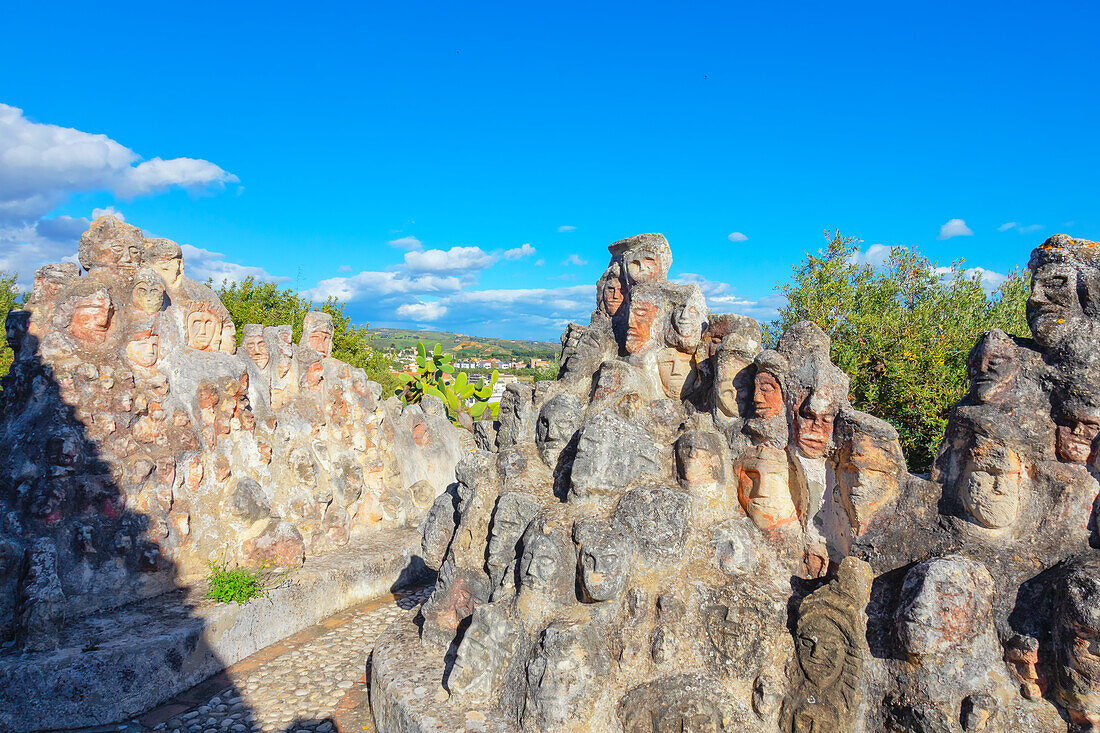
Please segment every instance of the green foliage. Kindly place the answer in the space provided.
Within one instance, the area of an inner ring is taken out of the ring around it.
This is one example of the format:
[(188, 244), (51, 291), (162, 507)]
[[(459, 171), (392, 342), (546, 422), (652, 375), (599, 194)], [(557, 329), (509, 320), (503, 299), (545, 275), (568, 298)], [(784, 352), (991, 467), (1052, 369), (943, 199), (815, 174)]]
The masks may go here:
[[(5, 321), (9, 311), (17, 307), (22, 299), (16, 287), (17, 276), (0, 271), (0, 315)], [(0, 378), (6, 375), (14, 359), (14, 353), (5, 339), (0, 344)]]
[(488, 401), (499, 376), (497, 370), (493, 371), (488, 382), (480, 379), (475, 383), (471, 382), (466, 372), (456, 372), (452, 362), (452, 355), (442, 353), (441, 344), (436, 343), (429, 354), (423, 342), (417, 342), (416, 371), (414, 375), (401, 375), (407, 384), (395, 392), (405, 404), (418, 404), (426, 393), (442, 400), (449, 418), (455, 425), (470, 428), (474, 420), (480, 420), (487, 410), (495, 417), (498, 405), (490, 406)]
[(344, 311), (345, 304), (331, 297), (319, 306), (290, 288), (281, 288), (273, 283), (258, 281), (250, 276), (237, 283), (223, 282), (216, 292), (228, 310), (237, 329), (237, 340), (239, 345), (244, 324), (253, 323), (267, 326), (292, 324), (294, 342), (300, 340), (305, 314), (312, 310), (320, 310), (332, 316), (334, 329), (332, 356), (358, 368), (363, 368), (370, 379), (382, 385), (384, 394), (390, 394), (402, 384), (393, 372), (391, 360), (373, 347), (367, 325), (353, 325)]
[(895, 247), (888, 262), (879, 268), (853, 261), (861, 240), (826, 232), (828, 247), (793, 267), (793, 280), (779, 288), (789, 301), (766, 333), (772, 343), (784, 329), (801, 320), (811, 320), (832, 338), (832, 360), (851, 377), (851, 403), (857, 408), (887, 420), (896, 427), (911, 471), (927, 472), (944, 433), (949, 409), (966, 393), (966, 359), (979, 334), (996, 327), (1011, 334), (1028, 335), (1024, 309), (1029, 290), (1029, 279), (1017, 269), (988, 297), (977, 278), (968, 277), (960, 259), (944, 269), (911, 249)]
[(277, 582), (264, 580), (262, 569), (234, 568), (230, 569), (226, 562), (208, 561), (209, 574), (208, 579), (209, 586), (206, 598), (223, 603), (236, 603), (243, 606), (253, 599), (261, 597)]

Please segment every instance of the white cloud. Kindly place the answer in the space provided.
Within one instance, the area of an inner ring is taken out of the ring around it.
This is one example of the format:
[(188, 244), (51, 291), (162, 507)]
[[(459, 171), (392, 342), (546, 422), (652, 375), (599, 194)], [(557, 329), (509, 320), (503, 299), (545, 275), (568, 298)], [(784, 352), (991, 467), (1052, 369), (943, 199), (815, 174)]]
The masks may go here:
[(732, 242), (742, 242), (747, 240), (749, 238), (744, 234), (738, 231), (734, 231), (727, 236), (728, 240)]
[(1004, 232), (1014, 228), (1018, 226), (1018, 223), (1013, 221), (1014, 222), (1008, 222), (1004, 223), (997, 228), (999, 232)]
[(438, 302), (416, 302), (418, 303), (405, 304), (400, 306), (396, 309), (396, 313), (399, 317), (417, 321), (431, 322), (438, 320), (447, 314), (448, 310), (446, 306)]
[(91, 217), (94, 220), (104, 216), (110, 215), (115, 217), (121, 221), (125, 221), (125, 216), (113, 206), (108, 206), (104, 208), (94, 208)]
[(534, 265), (540, 267), (545, 265), (545, 260), (540, 258), (534, 262)]
[(866, 251), (856, 250), (848, 259), (849, 263), (855, 265), (869, 265), (873, 267), (882, 267), (888, 262), (894, 247), (875, 243), (869, 246)]
[(670, 281), (677, 283), (698, 285), (706, 298), (709, 310), (713, 313), (728, 312), (747, 316), (762, 322), (774, 320), (778, 315), (778, 309), (787, 303), (784, 295), (768, 295), (758, 299), (747, 298), (736, 294), (730, 284), (718, 281), (713, 281), (701, 275), (693, 273), (683, 273)]
[(964, 220), (956, 218), (957, 219), (951, 219), (941, 226), (937, 239), (944, 240), (958, 236), (972, 236), (973, 232), (966, 224)]
[(449, 273), (460, 274), (486, 269), (496, 262), (496, 257), (476, 246), (456, 246), (448, 250), (432, 249), (424, 251), (413, 251), (406, 253), (404, 260), (406, 269), (411, 272)]
[(184, 243), (181, 247), (183, 253), (186, 275), (201, 282), (212, 279), (215, 284), (219, 284), (224, 280), (231, 282), (238, 282), (250, 276), (258, 280), (285, 283), (290, 278), (273, 276), (261, 267), (243, 265), (225, 260), (225, 255)]
[(142, 162), (137, 153), (102, 134), (95, 134), (30, 120), (16, 107), (0, 104), (0, 218), (15, 222), (35, 220), (46, 215), (73, 193), (88, 191), (109, 191), (124, 197), (156, 193), (176, 186), (196, 191), (211, 188), (223, 188), (228, 183), (238, 183), (237, 177), (208, 161), (193, 158), (155, 159)]
[(302, 294), (307, 297), (321, 302), (331, 296), (349, 303), (377, 299), (400, 294), (411, 294), (449, 292), (457, 291), (463, 286), (459, 277), (452, 276), (422, 275), (411, 277), (407, 273), (395, 271), (384, 272), (372, 271), (364, 271), (350, 277), (338, 277), (321, 280), (317, 285)]
[(567, 233), (575, 231), (577, 228), (576, 226), (568, 225), (562, 225), (557, 228), (558, 233)]
[(407, 250), (420, 250), (423, 243), (414, 236), (406, 236), (396, 239), (388, 241), (389, 246)]
[(504, 258), (508, 260), (515, 260), (534, 255), (537, 249), (528, 243), (524, 243), (521, 247), (509, 249), (504, 252)]
[(338, 272), (343, 273), (345, 273), (352, 272), (352, 268), (348, 265), (340, 265), (338, 268)]
[(1021, 234), (1027, 234), (1036, 232), (1042, 230), (1045, 226), (1039, 224), (1023, 225), (1016, 222), (1006, 222), (998, 227), (998, 232), (1004, 232), (1014, 229)]
[(583, 266), (587, 264), (587, 261), (582, 259), (578, 254), (570, 254), (562, 263), (562, 265), (571, 266)]

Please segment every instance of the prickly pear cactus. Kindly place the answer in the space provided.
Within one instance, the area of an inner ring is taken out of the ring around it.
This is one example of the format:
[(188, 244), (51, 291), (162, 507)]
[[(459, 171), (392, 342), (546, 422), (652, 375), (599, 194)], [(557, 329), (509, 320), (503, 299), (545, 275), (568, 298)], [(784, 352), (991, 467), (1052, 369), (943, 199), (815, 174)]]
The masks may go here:
[(465, 372), (456, 372), (450, 354), (443, 354), (440, 343), (436, 343), (429, 354), (423, 342), (418, 342), (416, 359), (417, 373), (412, 375), (403, 375), (407, 385), (395, 393), (407, 404), (417, 404), (425, 394), (433, 395), (443, 401), (450, 419), (455, 425), (471, 429), (472, 421), (481, 419), (487, 411), (493, 413), (489, 401), (499, 374), (495, 369), (488, 380), (480, 379), (474, 384)]

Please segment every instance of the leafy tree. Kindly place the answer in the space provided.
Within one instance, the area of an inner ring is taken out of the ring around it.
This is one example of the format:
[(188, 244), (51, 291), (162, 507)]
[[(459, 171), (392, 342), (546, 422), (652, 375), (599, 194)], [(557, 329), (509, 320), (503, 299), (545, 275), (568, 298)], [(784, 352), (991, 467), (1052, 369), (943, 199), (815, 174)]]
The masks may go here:
[(857, 262), (860, 240), (837, 233), (826, 232), (827, 246), (794, 267), (791, 281), (777, 289), (789, 299), (766, 333), (772, 343), (784, 329), (801, 320), (815, 321), (832, 339), (831, 359), (851, 377), (851, 404), (891, 422), (897, 429), (911, 471), (927, 472), (945, 430), (948, 411), (966, 392), (966, 357), (979, 335), (995, 327), (1017, 335), (1028, 335), (1024, 309), (1030, 286), (1026, 274), (1016, 269), (988, 296), (979, 278), (966, 274), (961, 259), (943, 268), (913, 250), (896, 246), (882, 268)]
[[(16, 285), (17, 276), (0, 271), (0, 314), (6, 323), (7, 312), (18, 306), (22, 299)], [(0, 377), (6, 375), (14, 359), (14, 353), (5, 339), (0, 344)]]
[(392, 372), (392, 361), (372, 347), (368, 324), (359, 325), (351, 323), (350, 317), (344, 313), (345, 303), (331, 297), (318, 305), (289, 288), (281, 288), (273, 283), (258, 281), (251, 276), (233, 284), (225, 280), (216, 291), (229, 312), (237, 329), (237, 339), (239, 345), (243, 324), (254, 323), (267, 326), (292, 324), (294, 342), (300, 340), (305, 314), (312, 310), (320, 310), (332, 316), (334, 329), (332, 355), (354, 367), (364, 368), (369, 378), (382, 385), (384, 395), (391, 395), (401, 386), (401, 382)]

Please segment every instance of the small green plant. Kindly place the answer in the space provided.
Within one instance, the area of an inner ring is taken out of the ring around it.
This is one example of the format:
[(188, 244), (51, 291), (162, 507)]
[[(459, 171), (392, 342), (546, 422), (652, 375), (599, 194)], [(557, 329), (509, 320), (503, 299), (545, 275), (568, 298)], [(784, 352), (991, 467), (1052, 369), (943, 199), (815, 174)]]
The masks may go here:
[(253, 599), (261, 597), (278, 581), (266, 581), (263, 576), (263, 566), (257, 569), (241, 568), (229, 568), (226, 562), (208, 561), (209, 573), (209, 586), (206, 598), (224, 603), (236, 603), (243, 606)]
[(465, 372), (456, 372), (452, 363), (452, 355), (442, 353), (441, 344), (436, 343), (430, 355), (423, 342), (418, 342), (416, 362), (417, 372), (412, 375), (403, 375), (406, 385), (395, 393), (405, 404), (418, 404), (426, 393), (442, 400), (452, 423), (471, 430), (473, 421), (481, 419), (487, 411), (493, 416), (498, 406), (488, 404), (499, 375), (497, 371), (493, 371), (488, 382), (482, 379), (473, 384)]

